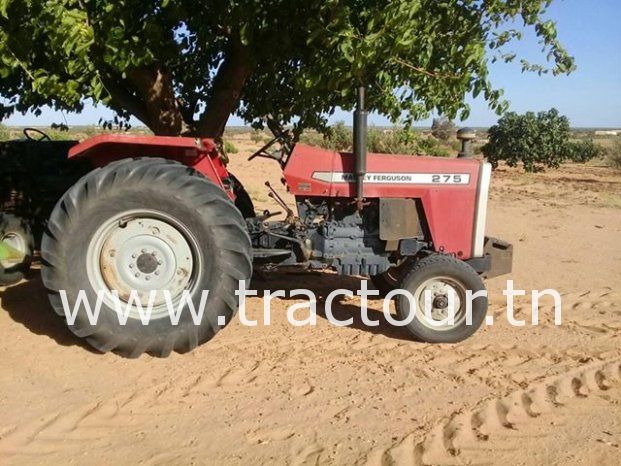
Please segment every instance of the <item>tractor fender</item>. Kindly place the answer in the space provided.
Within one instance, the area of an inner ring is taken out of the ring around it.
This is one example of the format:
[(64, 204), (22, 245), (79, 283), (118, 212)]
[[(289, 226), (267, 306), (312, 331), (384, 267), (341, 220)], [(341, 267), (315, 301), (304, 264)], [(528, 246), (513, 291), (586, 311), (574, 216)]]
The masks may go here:
[(225, 180), (230, 176), (221, 158), (216, 144), (213, 139), (204, 139), (184, 137), (124, 135), (118, 134), (93, 136), (70, 148), (68, 158), (87, 158), (95, 167), (103, 167), (114, 161), (125, 158), (146, 157), (159, 157), (177, 161), (200, 172), (222, 188), (234, 201), (234, 195), (231, 190), (225, 188)]

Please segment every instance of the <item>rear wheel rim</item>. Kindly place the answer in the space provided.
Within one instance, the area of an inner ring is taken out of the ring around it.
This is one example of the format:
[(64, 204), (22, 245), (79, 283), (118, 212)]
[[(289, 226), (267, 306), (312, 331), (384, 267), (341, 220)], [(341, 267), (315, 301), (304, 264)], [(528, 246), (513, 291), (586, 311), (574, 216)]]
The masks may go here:
[[(169, 315), (168, 301), (173, 304), (176, 310), (185, 292), (191, 295), (197, 285), (201, 268), (197, 244), (190, 232), (183, 224), (170, 215), (156, 211), (139, 210), (120, 213), (103, 223), (94, 234), (89, 244), (86, 257), (87, 263), (87, 272), (91, 285), (96, 292), (104, 291), (104, 303), (116, 310), (117, 303), (113, 293), (117, 292), (121, 306), (120, 310), (125, 311), (127, 303), (132, 297), (133, 292), (143, 308), (151, 304), (151, 318), (156, 319)], [(129, 318), (141, 318), (138, 306), (132, 305), (128, 313)]]
[[(437, 331), (446, 331), (451, 330), (462, 325), (466, 318), (466, 286), (460, 281), (450, 277), (440, 276), (426, 280), (417, 287), (414, 296), (414, 301), (417, 306), (415, 317), (421, 324), (430, 329)], [(448, 321), (441, 324), (449, 315), (449, 294), (453, 293), (454, 317), (453, 325)], [(430, 293), (431, 307), (430, 312), (432, 319), (436, 322), (431, 322), (427, 319), (426, 312), (426, 292)]]

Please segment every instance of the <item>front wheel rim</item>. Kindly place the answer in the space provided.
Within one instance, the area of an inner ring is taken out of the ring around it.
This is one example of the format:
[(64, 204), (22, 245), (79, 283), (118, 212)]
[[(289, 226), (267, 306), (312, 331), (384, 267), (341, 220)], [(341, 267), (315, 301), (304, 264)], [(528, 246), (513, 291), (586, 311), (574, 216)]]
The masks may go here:
[[(437, 331), (446, 331), (451, 330), (462, 325), (466, 317), (466, 287), (462, 282), (450, 277), (442, 276), (426, 280), (417, 287), (413, 297), (417, 307), (415, 317), (419, 322), (427, 328)], [(454, 318), (453, 323), (447, 322), (439, 323), (446, 320), (449, 314), (449, 294), (453, 293)], [(427, 319), (426, 312), (426, 291), (430, 296), (430, 301), (431, 307), (430, 312), (432, 319), (436, 322), (431, 322)]]
[[(104, 291), (103, 300), (108, 306), (124, 312), (130, 299), (137, 299), (142, 307), (151, 305), (151, 318), (158, 319), (169, 313), (167, 296), (176, 309), (185, 292), (192, 292), (197, 283), (200, 270), (200, 260), (197, 243), (186, 227), (180, 222), (171, 216), (161, 212), (140, 210), (121, 213), (103, 223), (93, 236), (86, 256), (89, 281), (96, 292)], [(138, 307), (134, 304), (129, 309), (128, 316), (135, 319), (141, 317)], [(113, 296), (114, 292), (118, 293), (119, 301)], [(118, 302), (122, 308), (117, 309)]]

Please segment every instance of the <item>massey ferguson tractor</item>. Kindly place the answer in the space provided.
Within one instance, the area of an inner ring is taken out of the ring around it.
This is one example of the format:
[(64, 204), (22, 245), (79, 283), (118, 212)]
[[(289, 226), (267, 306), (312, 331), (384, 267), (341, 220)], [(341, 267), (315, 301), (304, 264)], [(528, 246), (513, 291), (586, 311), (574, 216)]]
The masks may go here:
[[(243, 186), (227, 168), (223, 155), (214, 140), (177, 137), (106, 135), (93, 137), (68, 148), (68, 162), (53, 161), (74, 183), (65, 193), (56, 193), (63, 183), (52, 184), (48, 189), (33, 189), (38, 177), (12, 168), (0, 181), (12, 187), (4, 196), (5, 213), (1, 220), (0, 277), (6, 283), (19, 279), (33, 252), (35, 240), (39, 238), (43, 282), (55, 313), (65, 317), (65, 307), (78, 310), (74, 323), (67, 323), (71, 331), (102, 352), (112, 351), (133, 358), (145, 352), (166, 358), (172, 351), (187, 352), (212, 338), (218, 330), (230, 322), (238, 307), (238, 281), (250, 281), (254, 267), (295, 266), (311, 270), (333, 270), (340, 274), (369, 277), (383, 294), (397, 288), (411, 292), (416, 306), (402, 294), (395, 294), (395, 307), (401, 319), (411, 318), (406, 327), (415, 339), (428, 342), (458, 342), (473, 334), (485, 318), (488, 302), (485, 296), (473, 300), (471, 324), (466, 319), (467, 290), (473, 293), (486, 289), (482, 279), (510, 272), (512, 248), (508, 243), (484, 236), (491, 165), (464, 156), (453, 159), (406, 155), (367, 154), (364, 88), (360, 89), (355, 115), (353, 153), (340, 153), (295, 143), (289, 132), (283, 131), (249, 158), (266, 157), (281, 167), (284, 187), (296, 198), (296, 215), (269, 184), (270, 194), (288, 214), (284, 220), (268, 220), (276, 214), (266, 211), (257, 213)], [(137, 292), (141, 305), (147, 305), (151, 290), (167, 291), (169, 301), (157, 293), (149, 325), (142, 324), (137, 306), (131, 307), (126, 325), (120, 325), (116, 307), (104, 290), (116, 293), (126, 303)], [(184, 307), (177, 326), (170, 321), (169, 304), (179, 305), (185, 292), (198, 305), (203, 290), (210, 290), (202, 321), (197, 325)], [(440, 322), (446, 314), (453, 295), (454, 322), (433, 326), (422, 312), (426, 295), (431, 296), (431, 317)], [(100, 295), (103, 301), (96, 324), (90, 321), (80, 296), (94, 305)], [(47, 203), (32, 203), (35, 196), (48, 198)]]

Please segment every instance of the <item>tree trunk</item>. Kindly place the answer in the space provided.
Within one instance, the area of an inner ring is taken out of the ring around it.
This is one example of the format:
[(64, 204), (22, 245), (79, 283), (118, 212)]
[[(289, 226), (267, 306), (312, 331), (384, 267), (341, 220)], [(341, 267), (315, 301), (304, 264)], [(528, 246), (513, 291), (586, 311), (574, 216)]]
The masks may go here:
[(137, 90), (138, 95), (143, 104), (148, 121), (143, 121), (156, 135), (168, 135), (175, 136), (180, 134), (184, 129), (184, 122), (175, 97), (173, 88), (173, 84), (168, 73), (158, 68), (146, 68), (134, 70), (129, 74), (129, 79)]
[(230, 114), (238, 107), (243, 87), (252, 69), (252, 63), (248, 48), (243, 45), (238, 37), (233, 37), (229, 46), (224, 60), (219, 69), (213, 85), (211, 97), (208, 102), (206, 110), (192, 131), (193, 135), (217, 138), (222, 136)]
[(181, 135), (188, 136), (218, 138), (222, 136), (229, 117), (239, 104), (243, 87), (252, 69), (249, 51), (238, 38), (232, 38), (225, 57), (214, 80), (210, 98), (207, 103), (207, 108), (198, 121), (191, 121), (193, 108), (182, 108), (175, 96), (172, 79), (167, 71), (157, 66), (141, 68), (129, 72), (126, 80), (115, 79), (110, 76), (106, 78), (104, 83), (111, 96), (111, 107), (118, 111), (127, 111), (147, 125), (156, 135), (177, 136)]

